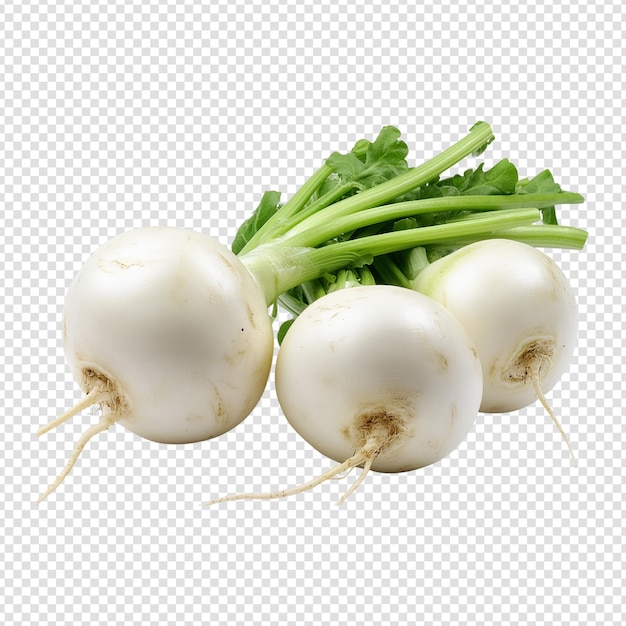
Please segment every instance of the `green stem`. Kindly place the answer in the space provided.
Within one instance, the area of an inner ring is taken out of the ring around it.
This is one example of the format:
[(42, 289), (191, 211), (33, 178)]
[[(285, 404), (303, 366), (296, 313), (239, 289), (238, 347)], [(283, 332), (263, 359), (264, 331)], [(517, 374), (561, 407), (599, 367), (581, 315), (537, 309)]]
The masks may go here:
[(411, 287), (410, 282), (391, 257), (387, 255), (383, 255), (375, 258), (372, 266), (376, 273), (380, 278), (382, 283), (387, 284), (395, 285), (407, 288)]
[(372, 261), (371, 255), (361, 253), (357, 250), (337, 250), (324, 259), (324, 264), (320, 264), (315, 254), (318, 249), (287, 246), (274, 243), (261, 245), (244, 255), (240, 255), (240, 259), (255, 278), (263, 290), (266, 302), (269, 306), (276, 302), (278, 296), (299, 285), (313, 281), (327, 273), (333, 272), (345, 267), (359, 267)]
[[(325, 207), (335, 202), (352, 189), (355, 185), (351, 182), (337, 186), (307, 206), (309, 201), (333, 172), (331, 167), (324, 163), (296, 192), (259, 230), (248, 242), (242, 252), (247, 252), (263, 242), (281, 235), (294, 225)], [(354, 146), (351, 152), (360, 157), (366, 155), (369, 142)]]
[(303, 282), (302, 287), (306, 301), (310, 303), (318, 299), (326, 293), (326, 292), (318, 277), (312, 280), (304, 283)]
[(359, 271), (360, 281), (362, 285), (373, 285), (377, 284), (375, 278), (370, 270), (367, 266), (363, 266)]
[(304, 302), (288, 293), (284, 293), (279, 296), (278, 300), (281, 306), (289, 313), (296, 317), (302, 313), (306, 309), (307, 305)]
[(359, 277), (356, 269), (352, 268), (342, 268), (337, 272), (335, 281), (328, 286), (326, 293), (328, 293), (360, 284)]
[[(317, 215), (324, 215), (323, 220), (331, 220), (360, 211), (373, 208), (390, 202), (402, 195), (435, 179), (443, 172), (469, 155), (479, 153), (495, 138), (490, 125), (485, 122), (477, 122), (470, 130), (468, 135), (431, 159), (407, 172), (324, 208), (318, 209)], [(240, 253), (249, 253), (263, 242), (268, 243), (272, 239), (271, 235), (280, 224), (284, 224), (302, 210), (315, 191), (319, 188), (333, 171), (329, 166), (324, 165), (302, 186), (286, 204), (277, 211), (251, 239)], [(296, 224), (292, 224), (291, 231), (308, 230), (307, 219), (298, 219)]]
[[(484, 122), (479, 122), (473, 126), (468, 135), (433, 158), (403, 174), (340, 201), (318, 212), (315, 219), (317, 223), (332, 221), (344, 216), (376, 207), (386, 204), (416, 188), (434, 180), (443, 172), (470, 154), (480, 152), (494, 138), (490, 125)], [(302, 222), (289, 232), (294, 233), (308, 229), (308, 220)]]
[(240, 253), (241, 254), (248, 252), (258, 245), (263, 240), (268, 238), (268, 236), (279, 223), (288, 219), (302, 210), (311, 197), (327, 179), (332, 172), (332, 168), (326, 165), (322, 165), (295, 193), (250, 239)]
[(280, 220), (285, 220), (298, 213), (304, 207), (311, 197), (327, 179), (332, 172), (332, 168), (324, 164), (307, 180), (281, 208), (279, 212), (280, 214), (278, 219), (276, 215), (271, 218), (275, 221)]
[[(495, 230), (489, 238), (496, 238), (511, 239), (532, 245), (537, 247), (558, 248), (582, 250), (588, 238), (588, 233), (584, 230), (575, 227), (545, 224), (539, 224), (531, 226), (521, 226), (503, 230)], [(459, 247), (480, 240), (481, 236), (461, 236), (455, 240), (454, 244)], [(429, 246), (429, 250), (436, 250), (437, 246)]]
[(306, 220), (308, 222), (316, 214), (330, 205), (335, 203), (355, 187), (354, 183), (350, 182), (335, 186), (325, 194), (305, 207), (298, 213), (288, 220), (282, 221), (263, 239), (268, 240), (271, 238), (278, 238), (292, 230)]
[(337, 218), (330, 219), (323, 211), (311, 217), (301, 225), (307, 229), (296, 229), (287, 234), (282, 243), (295, 246), (314, 247), (344, 233), (368, 226), (406, 217), (430, 213), (452, 211), (492, 211), (517, 208), (541, 208), (558, 204), (571, 204), (584, 202), (584, 198), (576, 193), (562, 192), (560, 193), (547, 193), (508, 195), (472, 196), (451, 196), (398, 203), (380, 206)]
[(268, 305), (275, 302), (279, 295), (294, 287), (345, 267), (358, 267), (371, 263), (374, 257), (431, 243), (452, 242), (459, 238), (473, 236), (489, 238), (496, 229), (499, 233), (505, 229), (532, 224), (541, 217), (538, 209), (514, 209), (491, 213), (481, 214), (470, 220), (379, 234), (327, 245), (320, 248), (298, 247), (276, 243), (265, 244), (240, 258), (263, 288)]
[(404, 255), (403, 264), (403, 273), (408, 280), (412, 282), (419, 273), (419, 272), (429, 265), (428, 255), (425, 246), (421, 246), (419, 247), (413, 248)]
[(527, 226), (537, 221), (541, 217), (538, 209), (513, 209), (492, 213), (486, 213), (463, 222), (454, 222), (425, 227), (390, 232), (359, 238), (311, 249), (307, 260), (326, 271), (334, 271), (332, 255), (339, 254), (353, 254), (363, 257), (367, 255), (374, 257), (431, 243), (452, 242), (464, 237), (490, 238), (494, 231), (502, 232), (509, 228)]

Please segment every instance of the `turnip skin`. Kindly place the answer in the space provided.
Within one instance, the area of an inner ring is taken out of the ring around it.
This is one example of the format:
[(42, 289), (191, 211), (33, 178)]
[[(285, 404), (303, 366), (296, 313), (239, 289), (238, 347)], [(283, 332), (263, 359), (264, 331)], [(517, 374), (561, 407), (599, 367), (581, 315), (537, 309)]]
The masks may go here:
[(574, 459), (570, 443), (543, 395), (555, 386), (567, 369), (576, 345), (577, 333), (577, 308), (575, 296), (565, 276), (554, 260), (535, 247), (509, 239), (492, 239), (472, 243), (434, 262), (419, 273), (413, 283), (414, 288), (441, 303), (459, 320), (474, 343), (482, 364), (484, 387), (480, 410), (484, 412), (509, 412), (526, 407), (539, 399), (548, 411), (564, 438)]
[(473, 243), (431, 264), (418, 275), (414, 283), (416, 289), (441, 303), (459, 319), (473, 341), (483, 365), (484, 389), (481, 412), (501, 412), (521, 409), (537, 400), (530, 377), (517, 376), (511, 369), (525, 351), (536, 349), (542, 389), (546, 392), (557, 383), (568, 365), (576, 345), (577, 325), (577, 309), (574, 295), (563, 273), (553, 260), (536, 248), (513, 240), (495, 239)]
[(226, 248), (208, 236), (192, 231), (170, 228), (145, 228), (124, 233), (104, 244), (88, 259), (68, 290), (64, 312), (64, 343), (68, 361), (77, 380), (86, 392), (105, 381), (116, 388), (119, 399), (112, 410), (120, 412), (120, 423), (142, 437), (159, 442), (184, 443), (205, 440), (222, 434), (241, 422), (256, 405), (265, 388), (271, 364), (273, 341), (271, 322), (260, 288), (238, 258)]
[(227, 248), (205, 234), (184, 229), (157, 227), (128, 231), (106, 242), (87, 260), (68, 289), (63, 318), (64, 348), (73, 374), (87, 396), (66, 413), (38, 431), (41, 435), (90, 405), (101, 404), (102, 420), (84, 433), (67, 465), (40, 501), (59, 485), (90, 438), (117, 422), (141, 437), (163, 443), (190, 443), (217, 437), (238, 425), (256, 406), (267, 384), (273, 355), (273, 331), (262, 289), (240, 260)]
[(266, 494), (240, 494), (218, 499), (208, 504), (229, 500), (281, 497), (301, 492), (356, 466), (364, 467), (362, 474), (340, 501), (344, 500), (362, 480), (369, 469), (382, 472), (402, 472), (418, 469), (439, 461), (458, 447), (472, 427), (481, 401), (482, 387), (481, 367), (473, 345), (455, 318), (437, 302), (411, 290), (387, 285), (351, 287), (327, 294), (307, 307), (288, 330), (278, 353), (276, 368), (276, 392), (286, 418), (298, 433), (316, 449), (340, 464), (305, 485)]
[(432, 464), (453, 451), (463, 440), (472, 427), (480, 401), (480, 367), (472, 345), (457, 322), (444, 309), (425, 297), (397, 287), (380, 285), (371, 287), (356, 287), (329, 294), (311, 305), (298, 317), (288, 332), (279, 351), (276, 366), (276, 392), (285, 416), (297, 432), (319, 451), (341, 463), (363, 445), (359, 431), (382, 416), (397, 417), (398, 438), (378, 455), (372, 466), (374, 471), (395, 472), (413, 470)]

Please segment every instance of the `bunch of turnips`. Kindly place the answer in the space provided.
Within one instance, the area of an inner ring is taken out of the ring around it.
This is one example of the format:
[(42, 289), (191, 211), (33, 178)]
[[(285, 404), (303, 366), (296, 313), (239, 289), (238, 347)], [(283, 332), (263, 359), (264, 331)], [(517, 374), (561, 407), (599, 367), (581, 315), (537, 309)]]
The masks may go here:
[[(562, 190), (547, 169), (530, 178), (520, 178), (516, 166), (505, 158), (487, 169), (484, 163), (445, 178), (442, 174), (467, 157), (480, 155), (494, 139), (490, 124), (478, 121), (463, 139), (416, 167), (407, 163), (408, 148), (395, 127), (385, 126), (374, 141), (360, 140), (347, 154), (333, 153), (290, 199), (282, 204), (280, 192), (265, 192), (257, 209), (240, 227), (230, 249), (205, 234), (179, 228), (151, 227), (125, 232), (105, 243), (89, 257), (68, 289), (63, 315), (63, 335), (67, 360), (84, 395), (70, 410), (37, 431), (42, 435), (90, 407), (99, 406), (100, 420), (85, 431), (64, 468), (39, 500), (46, 498), (65, 479), (90, 438), (118, 422), (141, 437), (163, 443), (190, 443), (214, 438), (234, 428), (256, 408), (271, 375), (275, 341), (280, 343), (274, 371), (277, 397), (286, 419), (303, 438), (337, 465), (308, 483), (273, 492), (229, 495), (207, 502), (291, 496), (359, 467), (363, 470), (339, 502), (344, 501), (361, 483), (369, 471), (401, 472), (419, 469), (445, 457), (464, 440), (479, 412), (510, 412), (539, 401), (559, 429), (575, 462), (573, 450), (545, 395), (559, 380), (572, 358), (577, 332), (576, 299), (562, 271), (541, 248), (583, 249), (587, 232), (558, 222), (556, 206), (583, 202), (582, 195)], [(280, 306), (288, 319), (274, 329)]]

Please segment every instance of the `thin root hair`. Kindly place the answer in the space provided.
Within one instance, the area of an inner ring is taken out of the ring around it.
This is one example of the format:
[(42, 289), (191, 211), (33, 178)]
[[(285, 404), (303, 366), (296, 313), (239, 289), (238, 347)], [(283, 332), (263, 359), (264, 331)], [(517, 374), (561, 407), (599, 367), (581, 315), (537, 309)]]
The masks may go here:
[(348, 477), (347, 476), (351, 474), (353, 470), (358, 466), (354, 465), (353, 465), (344, 472), (338, 475), (334, 476), (332, 476), (330, 480), (343, 480)]
[(342, 497), (337, 501), (337, 505), (342, 504), (358, 487), (363, 481), (370, 470), (373, 463), (381, 450), (381, 446), (377, 436), (373, 436), (355, 454), (342, 463), (335, 466), (319, 476), (308, 482), (291, 488), (270, 492), (233, 494), (205, 502), (202, 506), (209, 506), (229, 501), (261, 499), (273, 499), (287, 497), (308, 491), (328, 480), (344, 478), (356, 467), (363, 465), (363, 469), (360, 475)]
[(59, 426), (84, 410), (94, 405), (106, 402), (110, 397), (110, 392), (97, 387), (94, 387), (91, 391), (84, 396), (81, 400), (63, 414), (37, 430), (37, 435), (40, 436)]
[[(552, 368), (553, 364), (552, 360), (548, 354), (540, 352), (539, 353), (538, 351), (537, 356), (548, 364), (549, 368)], [(541, 373), (541, 369), (543, 365), (543, 361), (539, 366), (537, 370), (537, 376), (540, 377)]]
[(69, 473), (79, 456), (90, 439), (101, 432), (106, 430), (121, 418), (114, 413), (106, 413), (101, 418), (99, 422), (93, 425), (84, 432), (78, 441), (74, 450), (67, 463), (51, 485), (39, 498), (37, 501), (38, 505), (57, 488)]
[(336, 503), (338, 506), (344, 503), (350, 496), (359, 486), (363, 481), (370, 470), (374, 460), (375, 460), (375, 456), (371, 456), (365, 463), (360, 475), (354, 482), (351, 486), (344, 494)]
[(539, 377), (539, 368), (531, 374), (531, 378), (534, 389), (537, 396), (542, 405), (547, 412), (563, 438), (568, 448), (572, 464), (576, 467), (577, 465), (577, 461), (572, 446), (568, 437), (561, 425), (552, 408), (545, 397), (541, 385)]

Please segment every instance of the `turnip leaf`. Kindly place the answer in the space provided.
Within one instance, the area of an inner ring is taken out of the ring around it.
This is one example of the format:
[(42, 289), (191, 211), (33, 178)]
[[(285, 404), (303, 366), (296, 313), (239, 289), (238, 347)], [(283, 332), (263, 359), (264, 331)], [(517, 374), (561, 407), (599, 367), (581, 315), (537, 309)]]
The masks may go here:
[(335, 152), (326, 160), (326, 164), (331, 167), (341, 183), (351, 182), (360, 190), (367, 189), (407, 171), (409, 169), (406, 160), (408, 148), (405, 142), (400, 140), (400, 131), (392, 126), (387, 126), (382, 129), (374, 142), (360, 141), (350, 153), (342, 154)]
[(280, 207), (280, 192), (272, 191), (266, 191), (263, 195), (257, 208), (249, 218), (241, 224), (232, 243), (232, 251), (237, 255), (257, 231), (277, 212)]

